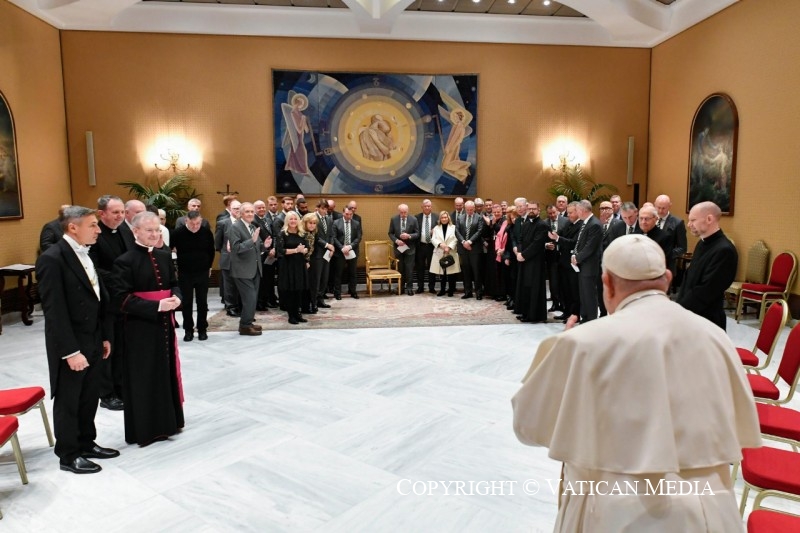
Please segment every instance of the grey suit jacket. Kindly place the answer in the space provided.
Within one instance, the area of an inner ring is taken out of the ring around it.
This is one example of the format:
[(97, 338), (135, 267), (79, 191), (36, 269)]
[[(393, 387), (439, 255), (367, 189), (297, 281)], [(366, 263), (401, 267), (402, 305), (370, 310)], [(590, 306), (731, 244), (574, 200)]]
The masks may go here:
[(228, 233), (231, 248), (230, 259), (231, 275), (236, 278), (242, 278), (249, 279), (261, 274), (261, 266), (260, 253), (263, 248), (262, 240), (258, 239), (254, 242), (246, 223), (240, 219), (230, 226)]
[(397, 252), (397, 245), (396, 240), (400, 239), (401, 233), (407, 233), (410, 237), (402, 241), (410, 248), (404, 254), (414, 255), (415, 253), (417, 242), (420, 236), (420, 229), (416, 218), (410, 215), (406, 217), (406, 225), (405, 232), (401, 231), (401, 218), (399, 214), (391, 218), (388, 231), (388, 235), (393, 244), (396, 255), (404, 255)]
[(228, 232), (231, 226), (231, 218), (221, 219), (216, 226), (215, 235), (215, 248), (220, 254), (220, 259), (219, 263), (220, 269), (231, 270), (230, 255), (227, 249), (227, 244), (229, 240)]

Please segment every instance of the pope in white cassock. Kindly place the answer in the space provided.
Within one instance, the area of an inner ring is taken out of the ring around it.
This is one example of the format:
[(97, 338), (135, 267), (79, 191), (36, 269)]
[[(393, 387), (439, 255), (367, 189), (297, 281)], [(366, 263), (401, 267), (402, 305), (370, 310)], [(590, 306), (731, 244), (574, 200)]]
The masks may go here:
[(604, 301), (610, 315), (542, 341), (521, 388), (512, 400), (515, 433), (522, 443), (549, 447), (549, 457), (563, 462), (563, 481), (555, 532), (728, 532), (744, 530), (735, 499), (729, 466), (741, 459), (741, 448), (762, 446), (754, 400), (734, 345), (718, 326), (670, 301), (665, 292), (672, 278), (660, 246), (642, 234), (617, 238), (606, 250), (603, 257)]

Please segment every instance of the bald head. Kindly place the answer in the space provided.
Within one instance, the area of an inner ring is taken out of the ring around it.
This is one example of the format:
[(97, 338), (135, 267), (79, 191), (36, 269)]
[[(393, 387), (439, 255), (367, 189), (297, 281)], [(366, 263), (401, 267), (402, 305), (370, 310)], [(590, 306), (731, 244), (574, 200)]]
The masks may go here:
[(708, 201), (699, 203), (691, 208), (688, 219), (688, 227), (692, 234), (700, 238), (705, 239), (720, 230), (719, 222), (721, 217), (721, 209), (713, 202)]
[(125, 218), (129, 224), (133, 225), (133, 220), (136, 215), (145, 211), (146, 207), (144, 203), (138, 200), (129, 200), (125, 205)]

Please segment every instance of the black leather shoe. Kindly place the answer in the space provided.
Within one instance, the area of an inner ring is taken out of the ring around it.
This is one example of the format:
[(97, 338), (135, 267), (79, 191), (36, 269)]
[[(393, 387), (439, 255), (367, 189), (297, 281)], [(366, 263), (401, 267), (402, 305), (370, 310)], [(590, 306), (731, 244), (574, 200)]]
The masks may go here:
[(235, 309), (231, 308), (228, 308), (226, 312), (227, 316), (232, 317), (240, 317), (241, 315), (239, 311)]
[(513, 310), (514, 306), (514, 304), (513, 300), (506, 305), (506, 309), (509, 310)]
[(424, 289), (422, 288), (417, 288), (415, 292), (417, 293), (415, 294), (420, 294), (424, 292)]
[(320, 308), (331, 308), (331, 306), (323, 301), (321, 300), (317, 303), (317, 307)]
[(289, 323), (295, 325), (299, 323), (298, 320), (293, 317), (290, 317), (288, 320)]
[(184, 341), (186, 341), (188, 342), (193, 340), (193, 331), (189, 331), (187, 330), (184, 336)]
[(414, 295), (414, 291), (410, 289), (409, 288), (406, 292), (407, 295), (412, 296)]
[(483, 299), (483, 294), (481, 293), (477, 293), (476, 296), (476, 300), (480, 300), (479, 301)]
[(257, 305), (256, 308), (257, 312), (258, 311), (264, 312), (268, 310), (268, 307), (265, 305)]
[(565, 314), (560, 314), (562, 315), (555, 316), (554, 319), (557, 320), (565, 320), (569, 317)]
[(306, 323), (309, 321), (301, 316), (299, 316), (295, 319), (300, 323)]
[(349, 296), (351, 296), (351, 298), (355, 299), (359, 299), (359, 297), (357, 293), (353, 293)]
[(436, 292), (435, 288), (431, 287), (432, 288), (429, 288), (428, 292), (432, 294), (435, 294)]
[(460, 298), (463, 299), (468, 299), (473, 297), (473, 294), (470, 292), (466, 293)]
[(120, 456), (120, 452), (114, 449), (101, 447), (96, 444), (91, 450), (85, 451), (81, 454), (83, 458), (94, 459), (108, 459)]
[(199, 341), (203, 341), (208, 340), (208, 336), (206, 331), (202, 330), (198, 332), (198, 339)]
[(268, 302), (266, 305), (267, 308), (271, 308), (273, 309), (278, 308), (278, 303), (276, 302)]
[(68, 463), (60, 463), (60, 470), (67, 471), (77, 474), (91, 474), (100, 472), (102, 469), (99, 465), (80, 456)]
[(446, 293), (446, 291), (442, 290), (437, 293), (436, 292), (437, 297), (440, 297), (445, 295)]
[(335, 299), (337, 300), (341, 300), (341, 298), (342, 300), (341, 295), (335, 295)]
[(120, 411), (124, 409), (124, 404), (122, 400), (116, 397), (112, 396), (107, 396), (109, 397), (102, 398), (99, 405), (103, 408), (114, 411)]
[(454, 292), (452, 291), (448, 291), (447, 295), (448, 297), (452, 297), (454, 296)]

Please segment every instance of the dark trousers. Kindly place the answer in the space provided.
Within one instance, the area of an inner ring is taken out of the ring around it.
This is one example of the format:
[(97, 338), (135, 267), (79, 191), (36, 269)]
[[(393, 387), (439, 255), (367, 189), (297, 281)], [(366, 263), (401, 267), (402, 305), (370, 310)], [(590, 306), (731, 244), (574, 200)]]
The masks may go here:
[(578, 277), (580, 304), (581, 322), (593, 320), (598, 317), (597, 284), (597, 274), (589, 274), (579, 273)]
[(223, 299), (226, 308), (236, 308), (240, 306), (239, 296), (236, 284), (231, 274), (231, 269), (221, 269), (223, 284)]
[(197, 303), (197, 327), (198, 331), (205, 331), (208, 327), (207, 317), (208, 311), (208, 305), (207, 298), (209, 283), (208, 271), (194, 272), (186, 272), (184, 268), (179, 274), (178, 284), (183, 298), (181, 304), (183, 320), (183, 328), (187, 331), (193, 331), (195, 324), (192, 316), (195, 298)]
[(84, 371), (72, 371), (66, 361), (59, 362), (58, 386), (53, 405), (53, 419), (56, 442), (54, 451), (62, 463), (69, 463), (85, 451), (89, 450), (95, 445), (96, 431), (94, 420), (98, 408), (99, 390), (99, 380), (101, 369), (101, 357), (96, 357)]
[(401, 253), (395, 252), (395, 256), (398, 260), (398, 268), (402, 276), (401, 281), (401, 290), (413, 290), (413, 276), (415, 261), (415, 252), (413, 248), (409, 248), (405, 253)]
[(356, 294), (356, 290), (357, 286), (356, 281), (357, 257), (349, 260), (346, 260), (341, 252), (337, 252), (336, 256), (336, 268), (335, 279), (333, 289), (334, 295), (341, 296), (341, 288), (344, 271), (346, 270), (348, 274), (348, 290), (349, 294)]
[(601, 275), (598, 275), (597, 284), (598, 305), (600, 310), (600, 316), (607, 316), (607, 310), (604, 303), (603, 296), (603, 286), (602, 279)]
[(276, 262), (271, 265), (263, 264), (262, 267), (262, 277), (259, 286), (259, 295), (258, 302), (260, 306), (264, 307), (268, 304), (277, 305), (277, 298), (275, 290), (275, 282), (277, 262)]
[(258, 289), (260, 281), (260, 276), (257, 272), (253, 278), (242, 278), (234, 277), (233, 279), (238, 291), (242, 303), (239, 327), (248, 327), (253, 325), (257, 302)]
[(429, 243), (424, 243), (420, 242), (417, 246), (415, 257), (415, 266), (418, 290), (424, 290), (424, 282), (426, 274), (428, 278), (428, 287), (430, 291), (434, 291), (435, 281), (435, 276), (429, 271), (434, 249), (433, 245)]
[(114, 397), (119, 398), (123, 398), (123, 363), (122, 365), (124, 334), (124, 321), (119, 315), (114, 322), (114, 342), (112, 342), (112, 353), (110, 357), (104, 360), (100, 358), (95, 365), (101, 367), (98, 377), (97, 375), (99, 397), (104, 398)]
[(281, 290), (282, 299), (281, 302), (290, 318), (296, 318), (301, 316), (300, 310), (303, 290)]
[(321, 257), (312, 257), (310, 261), (310, 267), (308, 271), (308, 276), (309, 286), (308, 290), (309, 296), (309, 303), (314, 304), (317, 302), (322, 300), (322, 294), (324, 285), (322, 280), (324, 267), (329, 264)]
[[(483, 253), (459, 253), (459, 258), (461, 269), (463, 276), (464, 289), (465, 293), (472, 293), (474, 288), (475, 292), (482, 294), (482, 282), (480, 264), (483, 259)], [(476, 246), (481, 245), (478, 242)]]
[(546, 263), (549, 281), (549, 292), (553, 307), (563, 309), (561, 298), (561, 292), (559, 274), (559, 265), (557, 260), (552, 259), (545, 262)]
[[(453, 294), (455, 290), (456, 280), (456, 274), (447, 275), (445, 269), (445, 273), (439, 278), (441, 279), (440, 286), (440, 292), (445, 292), (445, 286), (447, 286), (447, 291), (449, 294)], [(430, 275), (433, 276), (433, 274)]]

